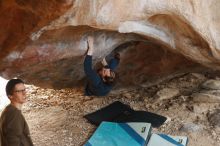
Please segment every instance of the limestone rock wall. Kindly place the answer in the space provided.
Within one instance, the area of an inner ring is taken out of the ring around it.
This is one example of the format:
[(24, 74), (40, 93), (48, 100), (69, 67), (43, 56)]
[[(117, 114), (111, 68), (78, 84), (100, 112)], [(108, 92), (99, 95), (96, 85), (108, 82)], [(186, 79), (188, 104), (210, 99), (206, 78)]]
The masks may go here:
[(170, 0), (104, 0), (100, 1), (94, 0), (33, 0), (9, 0), (5, 1), (0, 1), (0, 53), (1, 60), (0, 65), (0, 75), (6, 78), (19, 77), (30, 83), (44, 87), (60, 88), (77, 86), (84, 80), (83, 65), (84, 54), (87, 48), (86, 39), (89, 34), (95, 36), (95, 45), (96, 51), (94, 55), (94, 63), (96, 63), (114, 50), (121, 50), (122, 59), (118, 71), (122, 85), (140, 84), (177, 73), (185, 72), (204, 69), (202, 66), (208, 67), (214, 70), (220, 70), (220, 55), (219, 51), (220, 47), (220, 13), (216, 13), (220, 7), (220, 1), (216, 0), (184, 0), (180, 1)]

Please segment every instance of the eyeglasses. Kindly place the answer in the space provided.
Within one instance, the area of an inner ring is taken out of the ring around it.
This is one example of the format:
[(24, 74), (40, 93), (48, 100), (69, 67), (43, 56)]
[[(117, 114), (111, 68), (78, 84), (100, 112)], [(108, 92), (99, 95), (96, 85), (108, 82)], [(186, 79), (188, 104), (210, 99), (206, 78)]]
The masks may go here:
[(20, 93), (22, 92), (22, 93), (27, 91), (25, 90), (27, 89), (23, 89), (19, 90), (16, 90), (13, 92)]

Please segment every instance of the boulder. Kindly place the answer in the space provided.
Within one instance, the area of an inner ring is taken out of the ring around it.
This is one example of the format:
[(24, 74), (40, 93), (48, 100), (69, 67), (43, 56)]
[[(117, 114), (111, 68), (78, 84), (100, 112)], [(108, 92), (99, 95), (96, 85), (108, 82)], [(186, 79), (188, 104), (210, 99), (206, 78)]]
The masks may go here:
[(95, 44), (94, 65), (113, 51), (119, 51), (122, 57), (118, 71), (120, 78), (120, 83), (125, 86), (138, 85), (148, 82), (152, 83), (162, 78), (184, 72), (191, 72), (210, 69), (220, 70), (220, 55), (219, 51), (220, 47), (220, 14), (215, 12), (220, 8), (220, 1), (216, 0), (205, 1), (201, 0), (193, 1), (189, 0), (177, 1), (151, 0), (134, 1), (122, 0), (105, 0), (97, 2), (97, 0), (82, 0), (78, 1), (70, 0), (9, 0), (5, 1), (0, 1), (0, 75), (7, 79), (15, 77), (21, 78), (27, 83), (50, 88), (62, 88), (80, 86), (84, 82), (83, 61), (87, 46), (86, 40), (88, 35), (94, 36), (95, 40)]
[(161, 90), (159, 90), (156, 94), (156, 96), (161, 100), (166, 99), (170, 99), (174, 97), (179, 95), (180, 93), (178, 89), (169, 88), (165, 88)]
[(208, 103), (206, 102), (213, 103), (220, 103), (220, 90), (203, 90), (197, 93), (193, 93), (191, 96), (193, 97), (193, 101), (197, 102), (201, 102)]
[(216, 80), (210, 79), (212, 80), (208, 80), (202, 84), (202, 87), (209, 90), (220, 90), (220, 80)]

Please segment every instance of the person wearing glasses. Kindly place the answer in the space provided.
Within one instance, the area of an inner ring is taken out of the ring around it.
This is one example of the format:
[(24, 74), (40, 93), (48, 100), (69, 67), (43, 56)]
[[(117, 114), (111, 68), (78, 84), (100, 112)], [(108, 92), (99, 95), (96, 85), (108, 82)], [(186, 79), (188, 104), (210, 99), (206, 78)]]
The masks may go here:
[(0, 120), (0, 130), (1, 146), (33, 146), (32, 140), (31, 139), (28, 125), (24, 117), (21, 112), (22, 106), (26, 101), (26, 89), (24, 83), (21, 79), (13, 79), (9, 80), (6, 86), (6, 93), (10, 101), (10, 103), (4, 110), (1, 115)]
[(104, 59), (102, 63), (103, 63), (103, 67), (102, 67), (96, 71), (92, 69), (92, 57), (94, 50), (94, 38), (91, 36), (89, 36), (87, 41), (88, 45), (88, 46), (87, 54), (84, 61), (84, 71), (88, 80), (88, 82), (85, 89), (85, 95), (88, 96), (94, 95), (97, 96), (104, 96), (108, 94), (111, 90), (115, 82), (116, 76), (115, 70), (119, 63), (120, 59), (120, 55), (119, 53), (115, 53), (114, 57), (109, 61), (109, 63)]

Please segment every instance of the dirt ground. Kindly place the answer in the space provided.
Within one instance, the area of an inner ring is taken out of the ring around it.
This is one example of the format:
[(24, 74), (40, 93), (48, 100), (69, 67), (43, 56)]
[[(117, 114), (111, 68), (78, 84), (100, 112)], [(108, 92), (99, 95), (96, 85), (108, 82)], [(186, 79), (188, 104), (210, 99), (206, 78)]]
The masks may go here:
[(211, 102), (207, 101), (201, 102), (196, 102), (192, 96), (194, 93), (199, 93), (203, 90), (201, 86), (205, 81), (212, 79), (218, 81), (219, 77), (211, 77), (196, 73), (189, 73), (163, 82), (157, 85), (149, 87), (141, 86), (131, 89), (130, 88), (113, 90), (109, 96), (103, 97), (91, 97), (83, 96), (83, 89), (64, 89), (60, 90), (44, 89), (29, 85), (28, 88), (28, 101), (23, 108), (23, 112), (26, 118), (30, 128), (32, 138), (34, 142), (35, 146), (82, 146), (87, 141), (94, 131), (97, 128), (82, 117), (86, 114), (90, 113), (110, 104), (115, 101), (120, 101), (131, 106), (134, 110), (144, 110), (156, 113), (168, 117), (167, 122), (159, 128), (153, 128), (153, 132), (162, 133), (179, 136), (187, 136), (189, 140), (188, 146), (220, 146), (220, 103), (217, 98), (217, 102)]

